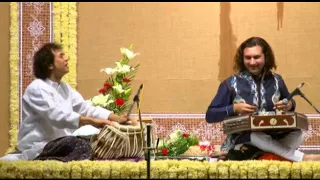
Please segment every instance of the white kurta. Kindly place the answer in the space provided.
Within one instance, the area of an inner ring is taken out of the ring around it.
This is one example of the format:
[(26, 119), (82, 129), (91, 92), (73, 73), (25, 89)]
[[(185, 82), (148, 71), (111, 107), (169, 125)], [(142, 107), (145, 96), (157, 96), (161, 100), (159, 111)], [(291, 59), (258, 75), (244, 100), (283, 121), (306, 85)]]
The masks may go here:
[(80, 115), (107, 119), (112, 111), (109, 111), (100, 107), (93, 107), (90, 101), (85, 101), (82, 96), (69, 85), (65, 83), (61, 82), (60, 83), (54, 82), (48, 79), (44, 81), (40, 79), (36, 79), (26, 88), (22, 101), (22, 123), (20, 126), (18, 138), (18, 150), (21, 151), (21, 159), (25, 160), (29, 160), (33, 159), (40, 154), (44, 147), (48, 142), (63, 136), (71, 135), (78, 127)]

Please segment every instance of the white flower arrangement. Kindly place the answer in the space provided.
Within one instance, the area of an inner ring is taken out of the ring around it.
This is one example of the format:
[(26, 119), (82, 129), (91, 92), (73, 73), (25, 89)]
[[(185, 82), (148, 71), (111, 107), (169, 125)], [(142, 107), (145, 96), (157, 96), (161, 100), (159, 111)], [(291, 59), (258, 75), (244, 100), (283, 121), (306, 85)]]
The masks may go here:
[(128, 110), (130, 106), (128, 103), (128, 101), (131, 95), (132, 91), (131, 87), (131, 83), (134, 78), (138, 68), (139, 64), (130, 67), (129, 62), (132, 60), (141, 53), (135, 53), (132, 51), (133, 47), (133, 43), (129, 49), (125, 48), (120, 48), (120, 52), (121, 52), (124, 58), (114, 63), (116, 64), (115, 68), (109, 68), (101, 69), (100, 73), (101, 72), (105, 72), (109, 76), (104, 83), (103, 87), (98, 90), (99, 94), (90, 99), (94, 106), (99, 106), (106, 109), (110, 110), (117, 114), (121, 114)]

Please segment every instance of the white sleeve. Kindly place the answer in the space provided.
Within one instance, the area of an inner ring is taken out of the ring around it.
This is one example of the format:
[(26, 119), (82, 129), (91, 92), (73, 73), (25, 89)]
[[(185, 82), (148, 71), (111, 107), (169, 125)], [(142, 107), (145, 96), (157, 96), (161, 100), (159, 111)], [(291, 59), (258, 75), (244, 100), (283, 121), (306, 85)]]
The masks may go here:
[(80, 94), (80, 93), (74, 90), (69, 86), (72, 96), (72, 102), (74, 111), (77, 112), (82, 115), (91, 117), (98, 118), (108, 119), (110, 114), (113, 112), (103, 108), (94, 106), (92, 104), (89, 100), (85, 101), (81, 95)]
[(79, 127), (80, 114), (73, 111), (72, 112), (72, 108), (65, 108), (60, 105), (59, 105), (57, 101), (56, 103), (53, 97), (53, 93), (48, 90), (43, 88), (36, 87), (34, 88), (28, 89), (23, 97), (26, 102), (30, 106), (31, 106), (33, 110), (41, 116), (48, 119), (52, 124), (54, 126), (58, 128), (67, 128), (74, 129)]

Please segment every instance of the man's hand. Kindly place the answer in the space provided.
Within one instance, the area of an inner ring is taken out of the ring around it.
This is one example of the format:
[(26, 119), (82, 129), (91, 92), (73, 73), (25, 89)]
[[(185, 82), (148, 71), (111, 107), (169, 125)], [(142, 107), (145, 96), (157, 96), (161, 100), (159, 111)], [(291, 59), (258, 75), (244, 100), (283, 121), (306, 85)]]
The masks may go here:
[(288, 104), (284, 104), (282, 100), (280, 101), (279, 101), (276, 103), (275, 104), (274, 109), (282, 110), (285, 111), (289, 111), (292, 107), (292, 101), (290, 100)]
[(97, 128), (102, 128), (107, 125), (111, 125), (113, 123), (110, 120), (98, 118), (87, 117), (85, 116), (80, 116), (79, 125), (79, 126), (90, 125), (91, 125)]
[(109, 116), (109, 120), (112, 121), (116, 122), (120, 124), (124, 124), (128, 122), (129, 121), (130, 121), (129, 117), (128, 117), (125, 115), (120, 115), (120, 116), (116, 114), (111, 113)]
[(233, 108), (235, 113), (237, 114), (241, 114), (252, 113), (256, 111), (257, 107), (255, 106), (250, 105), (245, 103), (235, 103), (237, 104), (233, 104)]
[(118, 123), (121, 124), (129, 123), (127, 122), (131, 120), (130, 119), (127, 115), (122, 114), (124, 115), (120, 115), (118, 119)]
[(92, 123), (92, 125), (96, 127), (97, 128), (102, 128), (106, 126), (107, 125), (112, 125), (113, 122), (110, 121), (106, 119), (97, 118), (93, 118)]

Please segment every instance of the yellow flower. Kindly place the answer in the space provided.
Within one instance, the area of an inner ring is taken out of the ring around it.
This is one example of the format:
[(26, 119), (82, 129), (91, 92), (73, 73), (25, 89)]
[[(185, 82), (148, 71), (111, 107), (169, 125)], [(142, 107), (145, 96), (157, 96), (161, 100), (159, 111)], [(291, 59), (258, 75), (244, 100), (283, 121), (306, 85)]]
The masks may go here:
[(235, 161), (230, 165), (229, 171), (230, 173), (230, 178), (235, 179), (239, 179), (240, 177), (240, 173), (239, 168), (241, 164), (240, 165), (240, 160), (239, 162)]
[(169, 168), (169, 163), (167, 163), (171, 161), (169, 160), (161, 160), (159, 166), (158, 164), (159, 172), (159, 178), (164, 179), (169, 179), (169, 174), (167, 173), (170, 167)]
[(208, 174), (210, 179), (218, 179), (218, 172), (217, 167), (218, 163), (216, 162), (213, 162), (209, 163), (209, 165)]
[(216, 178), (224, 179), (228, 179), (229, 177), (229, 168), (232, 163), (232, 161), (219, 161), (217, 166), (217, 169), (219, 177)]
[(279, 164), (279, 178), (282, 179), (286, 179), (290, 178), (290, 171), (292, 164), (291, 162), (282, 162), (280, 163)]
[(19, 38), (19, 32), (18, 34), (19, 28), (19, 20), (18, 16), (19, 12), (18, 7), (18, 2), (11, 2), (10, 5), (10, 54), (9, 58), (10, 66), (10, 75), (11, 79), (10, 84), (10, 109), (9, 107), (10, 115), (10, 127), (9, 134), (10, 136), (9, 147), (6, 153), (9, 153), (14, 152), (17, 145), (17, 138), (19, 119), (19, 100), (18, 85), (19, 75), (18, 71), (19, 63), (19, 44), (18, 46)]
[(312, 165), (313, 171), (313, 177), (311, 178), (316, 179), (320, 179), (320, 162), (313, 162), (313, 167)]
[(301, 178), (306, 179), (312, 179), (312, 173), (313, 175), (312, 166), (312, 162), (310, 162), (304, 161), (306, 162), (301, 162), (302, 166), (301, 167)]
[(81, 179), (82, 175), (82, 171), (81, 164), (76, 161), (72, 161), (74, 162), (69, 162), (69, 163), (71, 167), (70, 178), (79, 179)]
[(111, 179), (111, 173), (112, 169), (111, 164), (113, 162), (101, 162), (101, 164), (99, 164), (100, 168), (102, 169), (101, 176), (100, 178), (105, 179)]
[(178, 177), (176, 178), (181, 179), (188, 179), (188, 173), (189, 169), (188, 164), (189, 166), (189, 161), (187, 160), (181, 160), (181, 162), (178, 168), (177, 169), (177, 173)]
[(274, 177), (278, 176), (278, 167), (276, 165), (272, 165), (272, 162), (274, 161), (270, 161), (266, 160), (268, 161), (255, 161), (254, 164), (255, 169), (257, 173), (256, 175), (258, 179), (264, 179), (268, 178), (268, 174), (269, 176), (270, 177)]
[(248, 168), (247, 163), (248, 165), (249, 161), (243, 161), (241, 165), (239, 165), (240, 177), (242, 179), (248, 178)]
[(294, 179), (301, 179), (301, 163), (297, 162), (293, 162), (292, 164), (291, 171), (291, 178)]
[(137, 179), (146, 179), (147, 178), (146, 165), (146, 161), (142, 161), (138, 162), (138, 163), (140, 171), (140, 177)]
[(168, 169), (168, 173), (167, 171), (169, 178), (170, 179), (177, 179), (177, 171), (178, 173), (177, 168), (178, 167), (172, 166)]
[(92, 179), (92, 167), (95, 162), (93, 161), (88, 160), (84, 160), (82, 161), (78, 161), (79, 165), (80, 163), (82, 167), (81, 166), (82, 170), (82, 177), (80, 178), (85, 179)]

